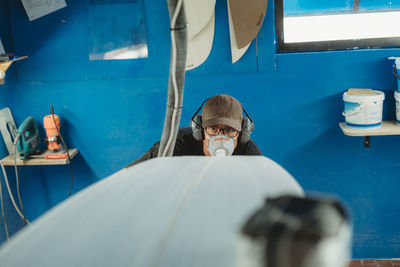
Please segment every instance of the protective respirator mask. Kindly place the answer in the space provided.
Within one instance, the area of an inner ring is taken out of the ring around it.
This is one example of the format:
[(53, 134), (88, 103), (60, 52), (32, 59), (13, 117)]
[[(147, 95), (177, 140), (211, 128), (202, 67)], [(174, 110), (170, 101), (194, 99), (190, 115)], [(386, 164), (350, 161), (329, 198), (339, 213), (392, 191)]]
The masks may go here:
[(223, 156), (231, 156), (234, 150), (234, 139), (224, 135), (217, 135), (215, 136), (206, 136), (208, 137), (205, 137), (209, 139), (208, 148), (209, 153), (210, 152), (211, 156), (218, 156), (216, 157)]

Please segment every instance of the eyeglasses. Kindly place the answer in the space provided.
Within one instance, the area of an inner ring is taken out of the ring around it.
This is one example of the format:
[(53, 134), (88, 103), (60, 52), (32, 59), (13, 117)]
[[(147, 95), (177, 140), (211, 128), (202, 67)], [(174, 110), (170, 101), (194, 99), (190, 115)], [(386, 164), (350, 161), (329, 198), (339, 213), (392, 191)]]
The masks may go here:
[(205, 128), (207, 135), (211, 136), (215, 136), (219, 134), (221, 132), (225, 135), (232, 138), (236, 137), (238, 134), (240, 132), (230, 127), (225, 128), (223, 129), (216, 126), (211, 126)]

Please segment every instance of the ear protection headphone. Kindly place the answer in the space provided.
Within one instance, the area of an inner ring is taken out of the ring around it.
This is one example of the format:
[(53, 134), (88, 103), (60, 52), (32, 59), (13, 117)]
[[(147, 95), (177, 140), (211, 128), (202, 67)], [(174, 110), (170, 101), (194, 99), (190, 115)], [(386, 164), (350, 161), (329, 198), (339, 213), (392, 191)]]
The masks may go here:
[[(208, 99), (206, 99), (197, 110), (193, 116), (192, 117), (190, 123), (190, 127), (192, 128), (193, 136), (196, 140), (200, 141), (205, 139), (204, 132), (202, 125), (202, 115), (198, 114), (203, 106), (204, 104)], [(242, 105), (242, 109), (244, 113), (245, 113), (247, 117), (243, 117), (242, 124), (242, 129), (240, 133), (239, 134), (238, 141), (241, 143), (245, 143), (250, 140), (250, 136), (255, 127), (253, 121), (246, 111)]]

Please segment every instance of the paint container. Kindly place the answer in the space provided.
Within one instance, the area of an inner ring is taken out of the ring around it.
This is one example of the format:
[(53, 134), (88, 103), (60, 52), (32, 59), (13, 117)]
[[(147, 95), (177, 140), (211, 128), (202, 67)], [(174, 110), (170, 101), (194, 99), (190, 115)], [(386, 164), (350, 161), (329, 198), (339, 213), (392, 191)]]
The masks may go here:
[(385, 96), (383, 92), (375, 90), (369, 89), (350, 89), (343, 94), (344, 105), (344, 109), (343, 116), (345, 116), (346, 126), (353, 128), (379, 128), (382, 123), (382, 117), (383, 103)]
[(396, 91), (394, 92), (394, 96), (396, 103), (396, 116), (397, 124), (400, 125), (400, 92)]
[(395, 64), (393, 66), (393, 73), (394, 75), (397, 79), (397, 91), (394, 92), (394, 96), (396, 104), (396, 116), (397, 124), (400, 125), (400, 57), (390, 57), (387, 59), (395, 60)]
[(395, 60), (393, 67), (393, 73), (394, 75), (397, 79), (397, 91), (399, 91), (400, 93), (400, 57), (390, 57), (387, 59), (391, 60)]

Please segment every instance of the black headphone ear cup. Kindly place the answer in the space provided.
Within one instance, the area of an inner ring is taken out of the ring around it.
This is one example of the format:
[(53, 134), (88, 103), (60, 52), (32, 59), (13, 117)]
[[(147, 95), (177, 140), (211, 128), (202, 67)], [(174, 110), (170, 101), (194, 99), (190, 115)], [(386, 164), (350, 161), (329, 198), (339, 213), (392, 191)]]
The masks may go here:
[(198, 114), (200, 115), (197, 115), (192, 119), (190, 124), (192, 131), (193, 137), (196, 139), (194, 140), (200, 141), (204, 139), (204, 135), (202, 126), (202, 115)]
[(240, 143), (245, 143), (249, 141), (250, 140), (250, 136), (252, 132), (254, 129), (254, 122), (251, 121), (248, 117), (244, 117), (242, 121), (242, 130), (240, 134)]

